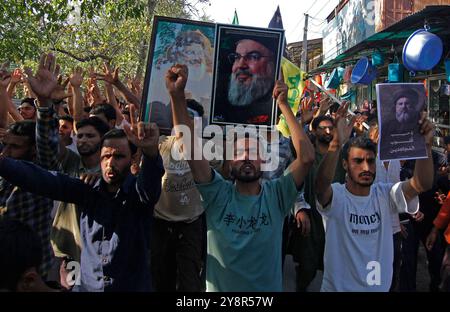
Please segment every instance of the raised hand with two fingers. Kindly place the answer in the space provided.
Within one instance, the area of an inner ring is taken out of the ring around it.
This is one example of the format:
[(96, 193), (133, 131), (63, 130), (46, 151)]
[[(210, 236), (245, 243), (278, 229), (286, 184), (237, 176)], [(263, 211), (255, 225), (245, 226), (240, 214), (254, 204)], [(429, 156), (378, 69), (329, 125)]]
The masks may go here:
[(130, 105), (130, 125), (125, 125), (124, 130), (127, 135), (129, 141), (137, 147), (142, 149), (142, 151), (147, 157), (152, 158), (157, 156), (159, 152), (158, 150), (159, 136), (159, 129), (156, 123), (146, 123), (138, 121), (135, 112), (136, 109), (134, 105)]

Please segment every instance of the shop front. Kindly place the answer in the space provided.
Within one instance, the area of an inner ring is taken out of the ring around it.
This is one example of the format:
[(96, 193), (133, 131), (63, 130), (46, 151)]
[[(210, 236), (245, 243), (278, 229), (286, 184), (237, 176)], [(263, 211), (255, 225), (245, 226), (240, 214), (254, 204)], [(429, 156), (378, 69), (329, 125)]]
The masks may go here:
[[(322, 73), (331, 73), (335, 67), (352, 67), (362, 58), (366, 57), (376, 65), (377, 74), (375, 79), (369, 83), (363, 84), (353, 84), (345, 80), (337, 89), (337, 94), (341, 96), (351, 91), (356, 94), (351, 98), (353, 110), (358, 109), (365, 100), (376, 101), (375, 87), (377, 83), (386, 83), (393, 79), (397, 82), (415, 82), (423, 83), (426, 89), (429, 117), (436, 127), (436, 134), (434, 142), (434, 148), (443, 151), (444, 143), (444, 137), (450, 135), (450, 122), (449, 118), (450, 104), (450, 72), (446, 73), (445, 60), (450, 58), (450, 6), (446, 6), (429, 6), (422, 10), (405, 18), (382, 31), (374, 34), (337, 56), (311, 73), (312, 75)], [(406, 41), (415, 31), (425, 26), (441, 39), (444, 47), (442, 56), (438, 64), (428, 71), (412, 73), (402, 69), (402, 52)], [(397, 68), (395, 80), (392, 75), (392, 68)]]

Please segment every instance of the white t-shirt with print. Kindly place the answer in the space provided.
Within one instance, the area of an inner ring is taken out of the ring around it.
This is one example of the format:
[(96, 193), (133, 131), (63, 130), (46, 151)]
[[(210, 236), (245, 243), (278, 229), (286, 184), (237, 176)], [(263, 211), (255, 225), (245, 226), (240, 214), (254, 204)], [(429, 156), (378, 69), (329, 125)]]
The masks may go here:
[(395, 209), (400, 213), (414, 213), (418, 211), (419, 203), (417, 196), (407, 203), (402, 190), (402, 182), (397, 184), (387, 183), (376, 183), (372, 185), (369, 196), (357, 196), (350, 193), (343, 184), (336, 183), (332, 184), (333, 196), (330, 204), (324, 208), (317, 202), (318, 211), (323, 215), (327, 225), (326, 230), (324, 258), (324, 276), (321, 291), (389, 291), (392, 279), (393, 261), (393, 250), (391, 209)]
[[(377, 182), (386, 183), (396, 183), (401, 181), (400, 178), (401, 165), (399, 160), (390, 160), (387, 170), (383, 163), (377, 156), (376, 161), (376, 175), (374, 183), (379, 183)], [(401, 231), (399, 216), (398, 212), (393, 210), (391, 214), (392, 219), (393, 233), (395, 234)]]

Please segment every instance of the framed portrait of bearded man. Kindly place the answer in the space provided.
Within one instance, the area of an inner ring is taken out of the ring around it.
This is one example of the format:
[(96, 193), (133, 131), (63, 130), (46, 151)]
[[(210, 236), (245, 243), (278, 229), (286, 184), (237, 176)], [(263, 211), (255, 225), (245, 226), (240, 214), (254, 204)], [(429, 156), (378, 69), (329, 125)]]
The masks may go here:
[(221, 125), (254, 125), (260, 128), (272, 128), (276, 125), (277, 113), (277, 106), (272, 96), (275, 81), (279, 78), (279, 72), (284, 40), (284, 31), (280, 29), (269, 29), (217, 24), (216, 29), (215, 57), (213, 78), (212, 99), (210, 114), (210, 123)]
[(379, 159), (383, 161), (392, 160), (396, 159), (401, 160), (427, 158), (428, 156), (424, 138), (420, 131), (419, 121), (423, 112), (426, 108), (426, 97), (425, 88), (422, 83), (385, 83), (376, 85), (378, 109), (378, 120), (379, 130), (378, 149)]

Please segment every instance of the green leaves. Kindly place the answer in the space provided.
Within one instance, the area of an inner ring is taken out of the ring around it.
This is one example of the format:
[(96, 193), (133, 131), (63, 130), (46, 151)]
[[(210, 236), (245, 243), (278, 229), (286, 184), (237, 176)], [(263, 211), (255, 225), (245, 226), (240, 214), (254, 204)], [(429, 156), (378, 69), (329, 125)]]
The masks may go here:
[[(9, 0), (3, 1), (0, 7), (0, 61), (9, 60), (15, 63), (33, 65), (39, 60), (39, 55), (45, 51), (54, 51), (63, 70), (69, 71), (76, 66), (80, 66), (85, 69), (92, 65), (97, 66), (101, 64), (106, 60), (116, 66), (120, 66), (122, 72), (133, 75), (137, 69), (145, 67), (145, 58), (148, 54), (141, 51), (147, 51), (151, 33), (151, 24), (154, 14), (176, 17), (188, 18), (197, 12), (190, 1), (183, 0)], [(210, 0), (197, 0), (197, 2), (206, 3)]]

